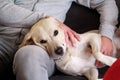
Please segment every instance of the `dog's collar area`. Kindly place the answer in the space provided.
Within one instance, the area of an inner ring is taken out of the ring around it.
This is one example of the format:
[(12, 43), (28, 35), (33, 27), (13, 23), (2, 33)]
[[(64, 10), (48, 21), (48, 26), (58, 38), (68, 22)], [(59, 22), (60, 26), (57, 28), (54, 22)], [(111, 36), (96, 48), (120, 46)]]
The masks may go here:
[(55, 62), (56, 61), (62, 61), (62, 57), (58, 57), (60, 58), (53, 58)]
[(55, 62), (59, 61), (59, 62), (64, 60), (68, 60), (69, 56), (66, 55), (68, 54), (64, 54), (63, 56), (57, 58), (53, 58)]

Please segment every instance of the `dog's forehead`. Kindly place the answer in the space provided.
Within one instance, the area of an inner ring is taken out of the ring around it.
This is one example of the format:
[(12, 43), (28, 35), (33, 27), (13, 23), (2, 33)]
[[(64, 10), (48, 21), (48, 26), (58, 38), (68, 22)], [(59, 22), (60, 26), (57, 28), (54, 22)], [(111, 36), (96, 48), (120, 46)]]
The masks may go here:
[(47, 18), (49, 19), (44, 19), (41, 23), (41, 29), (45, 31), (45, 32), (49, 32), (60, 29), (58, 22), (54, 19), (52, 18)]

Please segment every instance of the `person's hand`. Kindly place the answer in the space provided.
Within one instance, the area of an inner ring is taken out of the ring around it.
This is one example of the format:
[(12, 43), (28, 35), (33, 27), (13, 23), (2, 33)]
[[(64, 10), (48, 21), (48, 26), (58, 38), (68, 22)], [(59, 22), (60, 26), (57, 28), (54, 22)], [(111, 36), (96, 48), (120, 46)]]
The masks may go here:
[[(113, 51), (113, 47), (112, 40), (111, 40), (108, 38), (104, 36), (102, 36), (101, 39), (101, 52), (106, 55), (111, 56), (112, 56)], [(97, 61), (95, 62), (97, 63), (95, 63), (97, 67), (100, 67), (104, 65), (100, 62), (98, 61)]]
[(101, 52), (105, 54), (105, 55), (112, 56), (113, 51), (113, 47), (112, 40), (111, 40), (108, 38), (104, 36), (102, 36), (101, 39), (102, 42), (101, 47)]
[(69, 43), (70, 41), (73, 47), (76, 45), (75, 39), (77, 39), (79, 42), (80, 40), (80, 38), (78, 34), (74, 31), (68, 27), (68, 26), (57, 20), (59, 22), (60, 26), (64, 31), (65, 35), (65, 40), (68, 48), (69, 47)]

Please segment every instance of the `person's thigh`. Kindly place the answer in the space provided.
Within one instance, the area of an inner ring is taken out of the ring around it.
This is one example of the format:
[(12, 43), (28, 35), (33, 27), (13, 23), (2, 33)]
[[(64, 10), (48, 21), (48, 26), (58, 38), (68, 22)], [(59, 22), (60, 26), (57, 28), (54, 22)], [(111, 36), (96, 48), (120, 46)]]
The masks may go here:
[(16, 77), (17, 80), (48, 80), (48, 77), (52, 75), (54, 71), (54, 63), (53, 59), (51, 59), (46, 51), (40, 47), (33, 45), (27, 45), (29, 46), (25, 46), (19, 49), (16, 53), (14, 59), (14, 63), (13, 63), (14, 65), (13, 66)]
[(4, 37), (0, 35), (0, 79), (5, 75), (10, 75), (9, 72), (11, 71), (12, 73), (12, 63), (14, 55), (15, 51), (16, 53), (17, 47), (15, 44), (15, 40), (16, 38), (5, 36)]

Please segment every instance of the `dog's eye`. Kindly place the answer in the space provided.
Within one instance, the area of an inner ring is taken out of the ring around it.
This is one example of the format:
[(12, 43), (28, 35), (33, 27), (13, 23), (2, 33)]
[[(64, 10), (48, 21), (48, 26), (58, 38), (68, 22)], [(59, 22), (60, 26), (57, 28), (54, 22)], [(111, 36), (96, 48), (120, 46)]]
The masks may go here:
[(40, 43), (47, 43), (47, 41), (45, 40), (41, 40)]
[(54, 32), (54, 36), (58, 35), (58, 30), (55, 30)]

